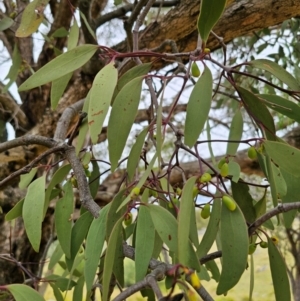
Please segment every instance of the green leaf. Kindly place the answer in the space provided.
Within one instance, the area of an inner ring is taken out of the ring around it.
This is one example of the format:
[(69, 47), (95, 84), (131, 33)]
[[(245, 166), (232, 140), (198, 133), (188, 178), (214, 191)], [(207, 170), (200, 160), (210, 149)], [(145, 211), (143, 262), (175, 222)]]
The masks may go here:
[(19, 183), (19, 187), (20, 189), (24, 189), (27, 188), (27, 187), (31, 182), (34, 177), (35, 176), (38, 169), (37, 167), (33, 168), (32, 168), (30, 172), (26, 174), (22, 175), (21, 176), (20, 182)]
[(78, 280), (73, 292), (73, 296), (72, 301), (82, 301), (83, 299), (83, 295), (84, 279), (85, 281), (83, 274)]
[(6, 286), (6, 289), (10, 291), (11, 295), (12, 294), (16, 301), (26, 301), (30, 300), (39, 301), (45, 301), (45, 300), (37, 291), (30, 287), (26, 285), (20, 284), (12, 284)]
[[(68, 32), (65, 27), (60, 27), (51, 34), (51, 37), (58, 38), (66, 37), (68, 34)], [(49, 40), (50, 42), (50, 39)]]
[(115, 225), (111, 233), (108, 243), (105, 257), (103, 275), (103, 301), (107, 301), (108, 299), (108, 295), (110, 282), (115, 258), (116, 249), (121, 229), (122, 231), (122, 224), (123, 218), (120, 218)]
[(29, 185), (27, 193), (24, 201), (22, 213), (24, 224), (28, 238), (34, 250), (38, 252), (39, 250), (41, 238), (43, 215), (44, 210), (45, 192), (45, 183), (46, 177), (42, 176), (34, 181)]
[(9, 28), (13, 25), (14, 21), (14, 20), (8, 17), (4, 14), (0, 17), (2, 17), (0, 21), (0, 31), (3, 31)]
[(184, 133), (184, 143), (190, 147), (192, 147), (196, 142), (201, 132), (208, 117), (211, 105), (212, 91), (212, 84), (213, 84), (211, 71), (206, 66), (202, 75), (195, 85), (192, 91), (187, 105), (185, 126)]
[(176, 220), (174, 216), (168, 211), (160, 206), (149, 204), (148, 204), (146, 208), (148, 208), (155, 228), (160, 237), (163, 241), (169, 248), (171, 252), (178, 253), (178, 232), (177, 234), (178, 225)]
[(272, 109), (288, 117), (300, 123), (300, 107), (295, 103), (279, 96), (272, 94), (273, 95), (265, 94), (256, 95), (264, 100), (266, 99), (265, 104)]
[(289, 281), (286, 268), (286, 264), (279, 252), (277, 248), (274, 244), (272, 240), (273, 239), (268, 238), (268, 252), (272, 278), (276, 301), (291, 301), (291, 295), (290, 290)]
[(256, 213), (255, 208), (253, 204), (253, 200), (252, 197), (249, 192), (249, 186), (245, 184), (241, 183), (237, 183), (231, 182), (231, 185), (233, 197), (243, 213), (246, 220), (246, 221), (251, 223), (255, 221), (256, 219)]
[(24, 82), (19, 88), (19, 91), (23, 91), (31, 89), (42, 85), (52, 81), (61, 77), (83, 66), (94, 54), (99, 46), (95, 45), (86, 44), (77, 47), (67, 52), (60, 55), (41, 68)]
[(157, 259), (160, 254), (162, 250), (163, 244), (163, 242), (161, 238), (157, 232), (156, 230), (155, 233), (155, 238), (154, 243), (153, 252), (151, 257)]
[(89, 229), (86, 241), (85, 257), (86, 259), (84, 270), (85, 280), (86, 284), (86, 288), (88, 292), (91, 290), (95, 277), (96, 271), (98, 266), (99, 260), (101, 254), (105, 239), (106, 229), (106, 219), (108, 211), (110, 207), (109, 204), (102, 209), (100, 211), (99, 217), (96, 219), (94, 219)]
[(108, 136), (109, 154), (111, 165), (111, 171), (115, 170), (118, 164), (118, 160), (119, 160), (121, 156), (126, 143), (127, 139), (136, 116), (139, 103), (143, 79), (145, 77), (138, 77), (126, 84), (118, 94), (114, 102), (108, 124), (107, 134)]
[[(282, 172), (281, 170), (284, 179), (287, 186), (287, 193), (282, 198), (282, 202), (284, 203), (299, 202), (300, 188), (300, 184), (299, 186), (300, 181), (300, 177), (296, 177), (287, 172), (283, 170)], [(283, 213), (284, 223), (285, 227), (287, 228), (291, 228), (293, 222), (295, 217), (297, 216), (297, 209), (293, 210), (291, 210)]]
[(21, 21), (20, 25), (15, 33), (16, 37), (22, 38), (27, 37), (36, 31), (44, 19), (44, 15), (43, 12), (49, 1), (50, 0), (35, 0), (33, 1), (28, 4), (23, 12)]
[(72, 216), (74, 208), (74, 203), (73, 198), (74, 198), (72, 185), (69, 180), (64, 186), (64, 195), (61, 199), (57, 201), (55, 209), (55, 224), (58, 240), (67, 258), (71, 258), (71, 243), (72, 221)]
[(211, 272), (212, 276), (213, 279), (217, 282), (219, 282), (220, 277), (220, 273), (219, 268), (215, 261), (216, 260), (211, 260), (205, 263), (205, 267)]
[[(189, 238), (190, 236), (190, 218), (191, 214), (195, 214), (194, 209), (193, 187), (194, 187), (197, 177), (191, 177), (185, 184), (182, 191), (181, 201), (180, 208), (178, 216), (178, 259), (181, 264), (195, 269), (200, 270), (200, 268), (196, 253), (191, 251), (191, 243)], [(193, 266), (194, 262), (198, 262), (198, 266)]]
[(254, 119), (256, 123), (264, 134), (269, 140), (275, 140), (276, 136), (276, 132), (273, 118), (263, 102), (254, 94), (247, 90), (241, 87), (237, 87), (237, 90), (240, 95), (245, 108), (250, 116)]
[(113, 95), (112, 102), (112, 104), (117, 95), (121, 90), (124, 86), (132, 80), (138, 77), (146, 75), (150, 70), (152, 65), (152, 63), (147, 63), (145, 64), (141, 64), (133, 67), (123, 74), (119, 79)]
[(84, 14), (85, 13), (80, 12), (82, 11), (79, 12), (80, 14), (81, 21), (82, 19), (89, 32), (96, 42), (97, 40), (97, 38), (94, 31), (92, 29)]
[[(266, 213), (266, 201), (267, 203), (266, 192), (259, 201), (258, 200), (254, 206), (256, 214), (256, 218), (258, 218), (264, 214)], [(274, 227), (272, 222), (270, 219), (263, 223), (263, 227), (264, 226), (269, 229), (274, 230)]]
[(248, 64), (254, 68), (258, 68), (269, 72), (276, 77), (281, 81), (287, 85), (290, 89), (296, 91), (300, 91), (300, 86), (297, 80), (289, 73), (282, 67), (280, 66), (276, 63), (272, 61), (264, 59), (259, 59), (249, 62), (250, 63)]
[(142, 131), (140, 132), (137, 138), (135, 143), (132, 148), (129, 155), (127, 165), (127, 172), (129, 180), (130, 181), (131, 181), (134, 175), (134, 174), (139, 162), (142, 149), (144, 145), (146, 135), (147, 135), (149, 128), (147, 127)]
[(51, 87), (51, 92), (50, 96), (51, 102), (51, 106), (52, 110), (55, 110), (61, 98), (73, 74), (73, 72), (71, 72), (57, 79), (53, 80)]
[(52, 274), (50, 275), (45, 277), (45, 279), (50, 281), (54, 282), (57, 287), (62, 291), (64, 291), (71, 290), (76, 284), (76, 282), (68, 278), (63, 277), (58, 275)]
[(98, 142), (98, 136), (101, 132), (104, 120), (108, 111), (114, 90), (116, 86), (118, 74), (113, 61), (112, 61), (99, 71), (96, 76), (93, 83), (91, 90), (89, 105), (88, 114), (88, 122), (92, 143), (95, 144)]
[(268, 141), (264, 141), (263, 145), (264, 147), (265, 152), (269, 155), (272, 161), (278, 166), (280, 170), (283, 170), (299, 178), (300, 174), (300, 166), (299, 164), (295, 164), (295, 162), (300, 162), (300, 151), (297, 149), (287, 144), (282, 143), (280, 142)]
[(239, 143), (234, 142), (230, 142), (230, 140), (240, 141), (242, 137), (243, 131), (243, 118), (240, 110), (238, 109), (235, 114), (233, 118), (231, 123), (229, 135), (228, 139), (229, 141), (227, 145), (227, 149), (226, 154), (233, 156), (235, 155), (239, 146)]
[(219, 228), (220, 219), (221, 215), (221, 200), (219, 199), (215, 199), (213, 203), (212, 209), (209, 221), (205, 232), (199, 245), (197, 249), (197, 255), (199, 259), (200, 259), (207, 254), (214, 242), (216, 238)]
[(89, 186), (92, 197), (95, 198), (97, 194), (99, 186), (100, 170), (98, 163), (96, 160), (93, 160), (92, 162), (93, 170), (91, 174)]
[(57, 240), (57, 244), (55, 250), (54, 250), (50, 259), (49, 265), (48, 266), (48, 270), (52, 270), (54, 267), (59, 261), (63, 255), (63, 251), (60, 244), (59, 244)]
[(69, 37), (67, 42), (67, 46), (68, 50), (70, 50), (76, 47), (78, 42), (79, 36), (79, 29), (78, 24), (75, 17), (73, 19), (73, 24), (70, 29)]
[(15, 205), (5, 216), (5, 221), (10, 221), (18, 217), (22, 216), (23, 205), (24, 203), (24, 199), (22, 199), (16, 204)]
[(9, 88), (16, 80), (18, 76), (19, 72), (22, 62), (22, 58), (18, 48), (18, 46), (19, 45), (15, 44), (13, 52), (11, 66), (9, 71), (5, 79), (10, 79), (8, 83), (5, 86), (2, 92), (3, 93), (7, 92)]
[(255, 278), (254, 269), (254, 263), (253, 254), (251, 254), (250, 257), (250, 279), (249, 296), (249, 301), (253, 301), (252, 296), (253, 296), (254, 282)]
[(240, 170), (240, 165), (236, 162), (230, 161), (228, 164), (229, 169), (228, 172), (229, 175), (232, 176), (232, 181), (237, 183), (239, 181), (241, 169)]
[(144, 206), (142, 204), (139, 208), (138, 218), (137, 223), (135, 245), (135, 276), (136, 282), (142, 280), (145, 276), (147, 272), (148, 267), (153, 251), (155, 239), (155, 231), (151, 216), (148, 209)]
[(57, 286), (52, 282), (49, 282), (49, 284), (51, 287), (53, 291), (53, 295), (54, 295), (56, 301), (64, 301), (64, 299), (61, 292)]
[(226, 293), (230, 289), (236, 285), (246, 268), (247, 263), (248, 251), (248, 235), (247, 226), (243, 215), (241, 211), (238, 206), (234, 211), (230, 211), (226, 206), (222, 206), (221, 217), (220, 233), (222, 248), (222, 269), (219, 283), (217, 287), (217, 293), (218, 295)]
[(201, 1), (200, 10), (200, 14), (198, 20), (198, 30), (201, 38), (205, 45), (207, 41), (209, 35), (211, 31), (221, 16), (225, 8), (226, 4), (226, 0), (203, 0)]

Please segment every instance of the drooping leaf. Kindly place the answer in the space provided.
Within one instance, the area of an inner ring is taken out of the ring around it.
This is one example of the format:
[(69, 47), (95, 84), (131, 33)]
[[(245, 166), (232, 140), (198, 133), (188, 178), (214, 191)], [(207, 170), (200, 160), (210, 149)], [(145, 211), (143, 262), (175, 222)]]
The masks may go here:
[(59, 261), (63, 255), (64, 254), (60, 244), (59, 244), (57, 240), (57, 244), (53, 252), (49, 262), (48, 269), (51, 270), (54, 268), (54, 267)]
[(82, 275), (78, 280), (73, 292), (73, 297), (72, 301), (82, 301), (83, 299), (83, 294), (84, 280), (84, 276)]
[(280, 170), (283, 170), (299, 178), (300, 174), (300, 166), (299, 164), (295, 164), (295, 162), (300, 162), (300, 151), (297, 149), (287, 144), (279, 142), (269, 141), (264, 141), (263, 145), (266, 152), (270, 157), (273, 162), (278, 166)]
[(205, 265), (206, 269), (210, 271), (212, 275), (212, 278), (217, 282), (219, 282), (220, 277), (220, 273), (219, 268), (215, 261), (216, 260), (211, 260), (205, 263)]
[(57, 29), (51, 34), (51, 37), (58, 38), (66, 37), (68, 34), (68, 32), (65, 27), (61, 27)]
[(96, 160), (93, 160), (92, 162), (93, 170), (91, 174), (89, 186), (92, 197), (95, 198), (98, 191), (99, 186), (100, 170), (99, 166)]
[(300, 91), (300, 85), (296, 79), (288, 72), (285, 69), (274, 62), (266, 59), (259, 59), (249, 62), (250, 63), (248, 64), (254, 68), (258, 68), (269, 72), (276, 77), (281, 81), (287, 85), (290, 89), (296, 91)]
[(149, 204), (147, 206), (148, 210), (149, 208), (150, 213), (155, 229), (165, 244), (169, 247), (170, 251), (174, 252), (176, 255), (178, 252), (178, 232), (177, 234), (178, 225), (176, 220), (172, 214), (165, 209), (160, 206)]
[(56, 301), (64, 301), (64, 299), (61, 292), (57, 286), (52, 282), (49, 282), (49, 284), (51, 287), (53, 291), (53, 295), (54, 295)]
[(38, 252), (40, 247), (42, 227), (42, 223), (44, 215), (43, 212), (44, 212), (45, 190), (45, 180), (46, 180), (45, 176), (41, 176), (43, 177), (38, 178), (34, 181), (28, 186), (28, 190), (23, 205), (22, 214), (27, 235), (30, 242), (34, 250)]
[(76, 284), (76, 282), (72, 280), (59, 275), (53, 274), (50, 275), (45, 277), (46, 280), (49, 280), (55, 283), (55, 284), (60, 290), (64, 292), (65, 291), (72, 289)]
[(89, 23), (86, 18), (85, 14), (80, 11), (80, 13), (81, 21), (82, 19), (89, 32), (94, 39), (96, 42), (97, 40), (97, 38), (94, 31), (92, 29)]
[(226, 4), (226, 0), (202, 0), (201, 3), (200, 10), (200, 14), (198, 20), (198, 30), (201, 38), (204, 44), (205, 45), (209, 35), (211, 31), (221, 16), (225, 8)]
[[(267, 201), (266, 194), (264, 194), (259, 201), (256, 202), (254, 206), (256, 214), (256, 219), (260, 217), (261, 216), (266, 213), (266, 203)], [(262, 225), (271, 230), (274, 230), (274, 226), (271, 220), (269, 219)]]
[(152, 254), (155, 240), (155, 231), (151, 216), (148, 209), (144, 206), (142, 204), (139, 208), (138, 218), (137, 223), (135, 245), (135, 276), (136, 282), (140, 281), (145, 277)]
[[(193, 188), (195, 184), (197, 177), (191, 177), (185, 184), (182, 191), (181, 201), (180, 208), (178, 216), (178, 258), (179, 262), (185, 266), (188, 266), (195, 269), (200, 270), (199, 263), (195, 251), (191, 249), (190, 234), (190, 216), (195, 213), (194, 207), (195, 207), (193, 195)], [(195, 267), (195, 262), (199, 264)]]
[(261, 94), (257, 96), (262, 99), (266, 100), (265, 104), (272, 109), (294, 120), (298, 122), (300, 122), (300, 108), (297, 104), (282, 97), (272, 94)]
[(243, 118), (240, 110), (238, 109), (235, 114), (233, 118), (231, 123), (229, 135), (228, 139), (229, 141), (227, 145), (227, 149), (226, 154), (233, 156), (235, 155), (239, 146), (239, 143), (234, 142), (230, 142), (230, 140), (240, 141), (242, 137), (243, 131)]
[(115, 99), (112, 109), (108, 124), (107, 135), (108, 135), (109, 155), (110, 160), (111, 164), (111, 171), (115, 171), (124, 148), (129, 134), (137, 113), (138, 105), (140, 101), (140, 97), (143, 79), (143, 77), (138, 77), (126, 84), (118, 94)]
[(252, 197), (249, 192), (249, 186), (245, 184), (241, 183), (237, 183), (231, 182), (231, 185), (233, 197), (236, 202), (239, 206), (245, 217), (246, 221), (251, 223), (255, 221), (256, 219), (256, 214), (254, 206)]
[(79, 68), (85, 64), (94, 54), (99, 46), (95, 45), (86, 44), (77, 47), (67, 52), (60, 55), (41, 68), (24, 82), (19, 88), (19, 91), (23, 91), (31, 89), (42, 85), (52, 81), (61, 77)]
[(153, 252), (151, 257), (156, 259), (156, 257), (157, 259), (162, 250), (163, 244), (163, 242), (161, 238), (157, 232), (156, 230), (155, 233), (155, 239), (154, 243)]
[(30, 172), (26, 174), (22, 175), (21, 176), (20, 182), (19, 183), (19, 187), (20, 189), (24, 189), (27, 188), (27, 187), (31, 182), (35, 175), (38, 169), (37, 166), (36, 168), (32, 168)]
[(3, 31), (9, 28), (13, 25), (14, 21), (14, 20), (8, 17), (4, 14), (1, 16), (0, 25), (0, 31)]
[(230, 211), (226, 206), (222, 206), (221, 217), (220, 233), (222, 249), (222, 269), (219, 283), (217, 287), (217, 295), (223, 294), (236, 285), (246, 268), (247, 263), (248, 251), (248, 235), (247, 226), (243, 214), (237, 205), (236, 209), (234, 211)]
[(116, 223), (111, 233), (108, 243), (104, 262), (103, 277), (103, 301), (107, 301), (108, 300), (108, 296), (110, 281), (112, 273), (115, 257), (116, 248), (121, 230), (122, 230), (122, 224), (123, 218), (120, 218)]
[(254, 269), (254, 263), (253, 254), (251, 254), (250, 257), (250, 279), (249, 296), (249, 301), (253, 301), (252, 296), (253, 296), (254, 282), (255, 278)]
[(78, 42), (79, 36), (79, 27), (75, 17), (73, 19), (73, 24), (70, 29), (69, 37), (67, 42), (67, 46), (68, 50), (70, 50), (76, 47)]
[(228, 169), (229, 167), (228, 173), (231, 177), (232, 175), (232, 181), (236, 183), (237, 183), (240, 177), (240, 173), (241, 171), (240, 166), (237, 162), (231, 161), (228, 164)]
[(85, 280), (86, 284), (86, 288), (88, 292), (91, 290), (94, 281), (99, 260), (101, 254), (105, 239), (106, 229), (106, 219), (108, 211), (110, 207), (109, 204), (100, 210), (99, 218), (94, 219), (89, 229), (86, 241), (85, 257), (86, 259), (84, 270)]
[(48, 4), (49, 0), (33, 0), (35, 1), (29, 3), (23, 12), (21, 21), (20, 25), (15, 33), (16, 37), (22, 38), (27, 37), (36, 31), (44, 19), (44, 10)]
[(276, 138), (276, 132), (273, 118), (263, 102), (254, 94), (247, 90), (241, 87), (237, 87), (237, 90), (240, 95), (245, 108), (250, 116), (253, 118), (259, 127), (268, 139), (269, 140), (275, 140)]
[(206, 67), (202, 75), (195, 85), (192, 91), (187, 105), (186, 114), (185, 126), (184, 133), (184, 143), (190, 147), (194, 145), (198, 138), (201, 132), (208, 117), (209, 111), (211, 106), (212, 90), (212, 75), (210, 69)]
[(124, 86), (132, 80), (138, 77), (146, 75), (150, 70), (151, 68), (152, 63), (148, 63), (144, 64), (141, 64), (134, 67), (130, 69), (122, 75), (119, 79), (113, 95), (112, 102), (112, 104), (117, 95), (121, 90)]
[(5, 221), (10, 221), (22, 215), (22, 211), (24, 202), (24, 199), (20, 200), (5, 216)]
[(57, 201), (55, 209), (55, 224), (58, 240), (67, 258), (71, 258), (71, 242), (72, 220), (72, 215), (74, 208), (74, 199), (72, 183), (69, 180), (64, 186), (64, 195), (61, 199)]
[(73, 74), (73, 72), (71, 72), (57, 79), (53, 80), (51, 87), (51, 92), (50, 96), (51, 102), (51, 106), (52, 110), (55, 110), (58, 104), (60, 99), (64, 92)]
[[(93, 83), (91, 90), (89, 105), (88, 114), (88, 122), (92, 143), (95, 144), (98, 142), (98, 136), (101, 132), (104, 120), (108, 111), (111, 101), (113, 93), (117, 83), (117, 70), (114, 65), (114, 62), (112, 61), (99, 71), (96, 76)], [(121, 114), (118, 118), (120, 119)]]
[(83, 242), (83, 241), (87, 234), (90, 226), (93, 220), (93, 217), (90, 212), (87, 211), (80, 216), (74, 225), (72, 229), (71, 238), (71, 259), (74, 260), (76, 255), (80, 248), (80, 246)]
[(291, 301), (291, 297), (289, 281), (286, 268), (286, 264), (274, 243), (273, 243), (272, 239), (268, 238), (268, 252), (272, 278), (276, 301)]
[(16, 301), (26, 301), (30, 300), (41, 301), (45, 301), (45, 300), (37, 291), (30, 287), (26, 285), (22, 284), (10, 284), (12, 285), (7, 285), (6, 287), (10, 292), (12, 294)]
[(149, 129), (148, 127), (144, 129), (138, 136), (135, 143), (131, 149), (128, 159), (127, 166), (127, 173), (130, 181), (131, 181), (133, 177), (139, 161), (141, 152), (144, 145), (146, 135), (147, 135)]

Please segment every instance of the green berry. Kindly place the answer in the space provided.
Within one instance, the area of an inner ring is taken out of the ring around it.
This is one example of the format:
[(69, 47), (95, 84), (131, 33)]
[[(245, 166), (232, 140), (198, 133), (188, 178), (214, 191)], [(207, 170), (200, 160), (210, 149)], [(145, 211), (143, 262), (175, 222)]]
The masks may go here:
[(128, 226), (132, 224), (133, 216), (132, 218), (132, 214), (130, 211), (128, 214), (127, 212), (125, 216), (124, 217), (124, 223), (127, 227)]
[(264, 241), (261, 241), (260, 243), (260, 247), (263, 248), (268, 248), (268, 242)]
[(221, 168), (220, 171), (221, 176), (224, 177), (228, 176), (229, 172), (229, 167), (228, 163), (224, 163)]
[(223, 195), (222, 199), (223, 203), (230, 211), (234, 211), (236, 208), (236, 204), (234, 200), (229, 196), (227, 195)]
[(255, 160), (257, 157), (257, 152), (255, 148), (256, 147), (251, 146), (248, 150), (248, 157), (253, 160)]
[(248, 254), (250, 255), (254, 253), (256, 249), (256, 244), (251, 244), (249, 245)]
[(194, 186), (193, 189), (193, 198), (194, 198), (198, 195), (199, 191), (197, 186)]
[(140, 193), (140, 188), (136, 187), (134, 187), (131, 191), (131, 196), (134, 197), (139, 195)]
[(205, 204), (205, 205), (201, 211), (201, 214), (200, 214), (203, 219), (207, 219), (210, 215), (210, 206), (209, 204)]
[(202, 183), (206, 183), (210, 181), (212, 177), (211, 176), (209, 173), (205, 173), (201, 176), (200, 181)]
[(199, 68), (197, 64), (194, 62), (193, 61), (191, 68), (191, 72), (193, 77), (199, 77), (201, 73)]
[(218, 167), (220, 170), (225, 162), (226, 164), (226, 159), (224, 158), (223, 158), (219, 161), (218, 166)]

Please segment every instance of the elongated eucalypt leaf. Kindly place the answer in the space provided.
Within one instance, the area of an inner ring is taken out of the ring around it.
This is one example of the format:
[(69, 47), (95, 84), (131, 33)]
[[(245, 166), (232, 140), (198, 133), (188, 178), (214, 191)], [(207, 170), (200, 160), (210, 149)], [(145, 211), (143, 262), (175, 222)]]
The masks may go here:
[(265, 100), (265, 104), (270, 108), (300, 123), (300, 108), (297, 104), (282, 97), (272, 94), (259, 94), (258, 97), (264, 100)]
[(274, 243), (273, 242), (271, 238), (268, 238), (268, 252), (272, 278), (276, 301), (291, 301), (291, 295), (289, 281), (287, 273), (286, 264)]
[(49, 1), (50, 0), (35, 0), (33, 1), (28, 4), (23, 12), (21, 22), (19, 27), (15, 33), (16, 37), (22, 38), (27, 37), (36, 31), (44, 19), (44, 10), (47, 5)]
[(19, 188), (21, 189), (25, 189), (29, 185), (36, 174), (38, 169), (37, 167), (33, 168), (32, 168), (30, 172), (26, 174), (21, 175), (21, 178), (19, 184)]
[(148, 204), (146, 208), (150, 211), (150, 213), (155, 229), (165, 244), (169, 247), (170, 251), (175, 253), (177, 256), (178, 252), (178, 225), (177, 221), (173, 215), (168, 211), (162, 207), (156, 205)]
[(22, 199), (16, 204), (15, 205), (5, 216), (5, 221), (10, 221), (20, 216), (22, 216), (23, 205), (24, 203), (24, 199)]
[(226, 206), (222, 205), (221, 218), (220, 232), (222, 251), (222, 269), (219, 283), (217, 289), (217, 295), (223, 294), (236, 285), (246, 268), (248, 253), (248, 235), (247, 226), (243, 215), (238, 205), (234, 211), (230, 211)]
[(201, 1), (200, 10), (200, 14), (198, 20), (198, 30), (201, 38), (204, 44), (204, 47), (206, 43), (209, 35), (211, 31), (221, 16), (223, 12), (226, 5), (226, 0), (203, 0)]
[(105, 239), (106, 229), (106, 219), (109, 207), (111, 207), (108, 205), (101, 210), (98, 218), (93, 220), (88, 233), (86, 241), (85, 257), (86, 259), (84, 271), (85, 279), (87, 289), (88, 293), (91, 289), (95, 278), (96, 272), (98, 266), (99, 260), (101, 254)]
[(55, 224), (58, 240), (67, 258), (71, 258), (71, 243), (72, 221), (72, 215), (74, 208), (74, 202), (73, 187), (70, 181), (67, 181), (64, 187), (64, 196), (59, 200), (57, 202), (55, 209)]
[(96, 51), (98, 47), (97, 45), (86, 44), (77, 47), (67, 52), (60, 55), (41, 68), (24, 82), (19, 88), (19, 91), (23, 91), (31, 89), (42, 85), (48, 83), (65, 75), (81, 67), (93, 56)]
[(115, 99), (112, 109), (108, 124), (108, 136), (109, 154), (111, 165), (111, 171), (115, 171), (124, 148), (129, 134), (137, 113), (138, 106), (140, 101), (140, 97), (143, 79), (145, 77), (138, 77), (126, 84), (118, 94)]
[(200, 267), (192, 266), (195, 261), (198, 262), (197, 257), (195, 252), (191, 252), (190, 231), (190, 218), (191, 214), (195, 214), (194, 207), (195, 207), (193, 193), (193, 189), (196, 181), (196, 177), (191, 177), (185, 184), (182, 191), (180, 210), (178, 216), (178, 258), (180, 263), (184, 265), (195, 269)]
[(140, 159), (141, 152), (145, 142), (145, 138), (148, 132), (149, 128), (147, 127), (139, 134), (134, 145), (133, 146), (130, 152), (127, 163), (127, 171), (130, 182), (131, 181), (134, 175), (134, 173), (136, 169)]
[(212, 84), (213, 84), (211, 71), (206, 66), (202, 75), (195, 85), (192, 91), (187, 105), (187, 109), (184, 133), (184, 143), (190, 147), (192, 147), (196, 142), (201, 132), (208, 117), (211, 105), (212, 91)]
[(13, 19), (9, 17), (4, 14), (3, 15), (0, 21), (0, 31), (3, 31), (9, 28), (14, 24), (14, 20)]
[(281, 81), (286, 84), (289, 88), (290, 89), (296, 91), (300, 91), (300, 85), (296, 79), (288, 72), (284, 68), (280, 66), (276, 63), (272, 61), (265, 59), (258, 59), (252, 61), (248, 63), (251, 67), (262, 69), (269, 72), (276, 77)]
[[(229, 141), (227, 145), (227, 149), (226, 154), (233, 156), (235, 155), (237, 150), (239, 146), (239, 142), (238, 144), (237, 141), (240, 141), (242, 137), (243, 131), (243, 119), (242, 115), (241, 110), (238, 109), (235, 114), (233, 118), (231, 123), (229, 135), (228, 139)], [(230, 142), (233, 141), (235, 142)]]
[(35, 290), (29, 286), (28, 285), (20, 284), (13, 284), (5, 286), (7, 290), (9, 290), (11, 294), (12, 294), (16, 301), (26, 301), (30, 300), (41, 301), (45, 301), (45, 299)]
[(107, 301), (108, 299), (108, 295), (110, 282), (113, 268), (118, 240), (120, 237), (120, 232), (122, 229), (122, 224), (123, 218), (120, 218), (115, 225), (110, 236), (108, 243), (104, 262), (103, 277), (103, 301)]
[(256, 123), (262, 131), (265, 136), (266, 136), (268, 140), (276, 140), (276, 132), (273, 118), (266, 106), (256, 95), (245, 89), (241, 87), (237, 87), (237, 90), (240, 95), (245, 108), (250, 116), (254, 119)]
[(43, 214), (44, 209), (45, 193), (45, 175), (37, 179), (31, 183), (28, 187), (27, 193), (25, 197), (24, 203), (23, 205), (22, 214), (27, 235), (30, 242), (34, 250), (38, 253), (41, 239), (41, 233), (42, 229), (41, 228), (44, 215)]
[(115, 89), (117, 82), (118, 75), (117, 74), (117, 70), (114, 65), (114, 62), (111, 62), (99, 71), (94, 80), (91, 90), (89, 105), (88, 116), (88, 121), (91, 138), (93, 144), (96, 144), (98, 140), (98, 136), (101, 132), (103, 123), (110, 105), (113, 93)]
[(155, 240), (155, 230), (149, 210), (145, 206), (141, 205), (139, 209), (137, 224), (136, 232), (135, 251), (135, 274), (136, 282), (142, 280), (145, 276), (147, 272), (148, 267), (153, 251)]
[(299, 178), (300, 174), (300, 166), (299, 164), (295, 164), (295, 162), (300, 162), (300, 151), (297, 149), (287, 144), (279, 142), (269, 141), (264, 141), (263, 145), (264, 149), (267, 154), (271, 159), (278, 167), (281, 170), (283, 170)]

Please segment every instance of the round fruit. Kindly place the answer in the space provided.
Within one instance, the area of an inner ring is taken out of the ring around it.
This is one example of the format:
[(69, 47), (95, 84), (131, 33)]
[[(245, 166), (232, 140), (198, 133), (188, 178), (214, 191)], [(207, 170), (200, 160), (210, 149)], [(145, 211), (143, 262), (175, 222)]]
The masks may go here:
[(132, 218), (133, 220), (132, 214), (130, 211), (128, 214), (127, 212), (125, 216), (124, 217), (124, 223), (127, 227), (128, 226), (132, 224)]
[(254, 253), (256, 249), (256, 244), (251, 244), (249, 245), (248, 254), (250, 255)]
[(204, 53), (208, 54), (209, 52), (210, 54), (210, 49), (209, 48), (205, 48), (204, 51)]
[(209, 204), (205, 204), (205, 205), (201, 211), (201, 214), (200, 214), (203, 219), (207, 219), (210, 215), (210, 206)]
[(210, 181), (212, 177), (211, 176), (209, 173), (205, 173), (201, 176), (200, 181), (202, 183), (206, 183)]
[(199, 77), (201, 73), (199, 68), (197, 64), (194, 62), (193, 61), (191, 68), (191, 72), (193, 77)]
[(78, 188), (78, 186), (77, 179), (75, 177), (71, 177), (71, 179), (70, 180), (74, 188)]
[(181, 196), (182, 192), (182, 189), (178, 187), (176, 189), (176, 194), (179, 196)]
[(218, 166), (218, 167), (220, 170), (225, 162), (226, 164), (226, 159), (224, 158), (223, 158), (219, 161)]
[(197, 186), (194, 186), (193, 189), (193, 198), (194, 198), (198, 195), (199, 191)]
[(224, 177), (228, 176), (229, 172), (229, 165), (226, 163), (224, 163), (221, 168), (220, 173), (222, 177)]
[(152, 197), (157, 198), (158, 196), (158, 195), (157, 191), (153, 190), (150, 190), (150, 196), (154, 196)]
[(255, 160), (257, 157), (257, 152), (255, 148), (256, 147), (251, 146), (248, 150), (248, 157), (253, 160)]
[(132, 197), (137, 196), (140, 194), (140, 188), (138, 187), (134, 187), (131, 191), (131, 195)]
[(265, 241), (261, 241), (260, 243), (260, 247), (263, 248), (268, 248), (268, 243)]
[(227, 195), (223, 195), (222, 199), (223, 203), (230, 211), (234, 211), (236, 208), (236, 204), (234, 200), (229, 196)]
[(190, 276), (190, 282), (193, 288), (198, 289), (201, 287), (201, 283), (199, 278), (197, 274), (195, 273), (197, 272), (193, 272)]

